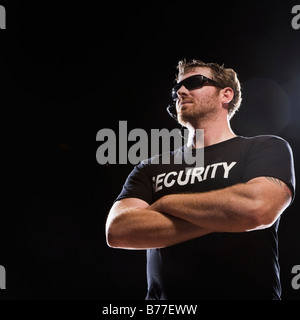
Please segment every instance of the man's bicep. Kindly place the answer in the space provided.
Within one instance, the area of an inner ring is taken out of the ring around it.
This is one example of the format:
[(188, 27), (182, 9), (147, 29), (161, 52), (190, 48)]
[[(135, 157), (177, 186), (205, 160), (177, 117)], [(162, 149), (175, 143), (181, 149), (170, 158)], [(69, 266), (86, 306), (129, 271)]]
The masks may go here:
[(149, 205), (146, 201), (136, 198), (124, 198), (126, 199), (122, 199), (115, 202), (110, 210), (108, 217), (108, 221), (110, 221), (119, 215), (123, 212), (127, 210), (132, 208), (137, 209), (145, 209), (149, 207)]
[(128, 217), (128, 214), (134, 210), (131, 209), (141, 209), (141, 210), (145, 209), (149, 207), (148, 203), (140, 199), (136, 198), (125, 198), (120, 200), (119, 200), (114, 203), (109, 212), (106, 222), (106, 232), (107, 236), (108, 236), (110, 228), (111, 228), (115, 221), (124, 216)]
[(261, 211), (264, 215), (263, 219), (265, 222), (265, 224), (272, 224), (283, 212), (290, 204), (293, 196), (291, 189), (287, 185), (286, 183), (279, 179), (272, 177), (259, 177), (253, 179), (246, 183), (246, 185), (250, 186), (258, 202), (266, 209)]
[(261, 182), (261, 186), (265, 187), (263, 190), (267, 196), (269, 192), (273, 196), (279, 195), (279, 199), (290, 204), (294, 197), (295, 191), (295, 178), (293, 154), (291, 147), (285, 140), (275, 136), (262, 136), (254, 140), (253, 139), (253, 144), (249, 150), (247, 155), (243, 174), (241, 178), (241, 182), (248, 183), (257, 182)]
[[(291, 201), (293, 196), (293, 193), (291, 189), (286, 183), (279, 179), (271, 177), (265, 177), (268, 181), (268, 182), (273, 184), (273, 188), (276, 188), (276, 195), (279, 194), (281, 195), (282, 201), (286, 201), (289, 205)], [(274, 192), (275, 194), (275, 191)]]
[(293, 194), (291, 188), (287, 186), (287, 184), (281, 180), (273, 177), (269, 177), (267, 176), (265, 177), (258, 177), (251, 180), (246, 183), (247, 185), (251, 185), (255, 188), (256, 187), (264, 194), (272, 199), (275, 197), (280, 201), (288, 204), (291, 202)]
[(130, 208), (145, 209), (149, 207), (149, 204), (145, 201), (138, 198), (126, 198), (124, 199), (123, 199), (116, 201), (112, 207), (111, 211), (118, 211), (128, 208)]

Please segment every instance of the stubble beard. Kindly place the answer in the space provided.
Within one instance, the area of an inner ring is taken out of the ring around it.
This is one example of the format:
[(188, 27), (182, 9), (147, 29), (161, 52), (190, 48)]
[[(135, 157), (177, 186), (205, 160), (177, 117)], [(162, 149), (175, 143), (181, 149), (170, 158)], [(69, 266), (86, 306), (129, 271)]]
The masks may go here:
[(179, 114), (178, 113), (180, 123), (185, 126), (188, 124), (192, 125), (196, 123), (202, 122), (215, 119), (217, 115), (217, 102), (218, 104), (216, 97), (213, 97), (212, 99), (199, 101), (195, 104), (192, 106), (188, 106), (187, 108), (183, 107)]

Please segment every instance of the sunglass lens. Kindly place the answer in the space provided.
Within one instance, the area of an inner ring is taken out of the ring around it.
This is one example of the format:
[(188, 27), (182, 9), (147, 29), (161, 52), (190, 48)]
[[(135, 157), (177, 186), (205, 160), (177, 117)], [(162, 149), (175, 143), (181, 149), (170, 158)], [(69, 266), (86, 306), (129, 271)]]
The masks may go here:
[(173, 87), (172, 92), (172, 97), (173, 99), (177, 99), (177, 93), (179, 89), (183, 86), (185, 86), (186, 89), (191, 90), (193, 90), (202, 87), (203, 83), (205, 82), (203, 78), (198, 76), (193, 76), (182, 81)]
[(188, 90), (191, 90), (199, 88), (203, 85), (204, 81), (203, 81), (202, 77), (189, 77), (191, 78), (187, 78), (183, 84)]

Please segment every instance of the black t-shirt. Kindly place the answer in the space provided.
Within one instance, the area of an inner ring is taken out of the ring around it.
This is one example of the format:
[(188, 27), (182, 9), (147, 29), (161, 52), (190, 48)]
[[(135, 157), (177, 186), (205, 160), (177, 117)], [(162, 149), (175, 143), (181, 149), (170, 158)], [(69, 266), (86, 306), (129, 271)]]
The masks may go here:
[[(277, 232), (279, 219), (270, 228), (256, 231), (236, 233), (214, 233), (162, 249), (147, 249), (147, 273), (148, 291), (146, 299), (150, 300), (189, 299), (280, 299), (281, 289), (279, 273)], [(245, 183), (254, 178), (264, 176), (280, 179), (288, 185), (294, 194), (295, 188), (293, 157), (291, 149), (286, 141), (275, 136), (259, 136), (251, 138), (238, 137), (213, 145), (204, 148), (204, 166), (192, 168), (185, 164), (174, 164), (176, 158), (183, 158), (183, 153), (189, 153), (193, 151), (185, 146), (170, 153), (171, 164), (160, 164), (161, 155), (147, 160), (136, 166), (127, 179), (122, 191), (117, 200), (128, 198), (139, 198), (151, 204), (161, 197), (168, 194), (189, 193), (197, 193), (220, 189), (240, 183)]]

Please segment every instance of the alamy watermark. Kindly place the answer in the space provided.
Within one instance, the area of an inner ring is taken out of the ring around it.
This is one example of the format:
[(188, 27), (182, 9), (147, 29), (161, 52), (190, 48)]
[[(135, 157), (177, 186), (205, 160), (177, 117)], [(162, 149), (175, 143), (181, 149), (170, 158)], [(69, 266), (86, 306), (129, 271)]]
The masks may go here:
[(295, 265), (292, 269), (292, 274), (296, 274), (292, 279), (292, 280), (291, 284), (293, 289), (295, 290), (299, 290), (300, 288), (300, 265)]
[(1, 265), (0, 266), (0, 289), (6, 289), (6, 272), (5, 268)]
[(292, 26), (292, 28), (296, 30), (300, 29), (300, 5), (295, 5), (292, 9), (292, 14), (295, 15), (292, 20), (291, 22)]
[[(150, 136), (144, 129), (134, 129), (128, 132), (127, 121), (119, 121), (119, 131), (117, 134), (111, 129), (101, 129), (97, 134), (96, 141), (102, 143), (98, 148), (96, 154), (96, 160), (100, 165), (115, 164), (129, 164), (136, 165), (144, 160), (155, 157), (160, 154), (161, 156), (152, 161), (153, 164), (185, 164), (198, 167), (202, 166), (204, 162), (204, 152), (203, 148), (199, 148), (182, 153), (182, 157), (175, 157), (171, 159), (171, 151), (180, 149), (188, 139), (189, 133), (188, 129), (181, 130), (176, 128), (171, 131), (167, 129), (151, 129)], [(202, 145), (204, 145), (204, 130), (198, 129), (195, 133), (196, 140)]]
[(6, 29), (6, 11), (4, 6), (0, 5), (0, 29)]

